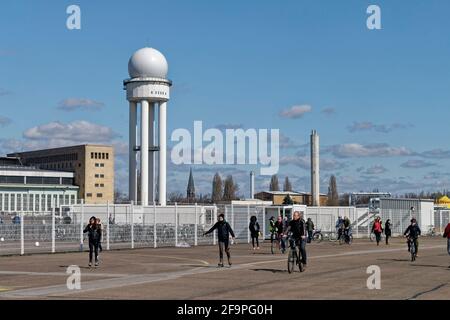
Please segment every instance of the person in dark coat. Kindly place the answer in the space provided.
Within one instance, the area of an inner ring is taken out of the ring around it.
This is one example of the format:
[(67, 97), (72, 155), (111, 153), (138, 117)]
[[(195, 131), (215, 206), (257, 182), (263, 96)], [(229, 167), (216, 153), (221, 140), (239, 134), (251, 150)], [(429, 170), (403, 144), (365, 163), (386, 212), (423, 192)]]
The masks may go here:
[[(260, 226), (257, 220), (257, 218), (256, 216), (252, 216), (250, 219), (249, 228), (252, 241), (253, 250), (258, 250), (260, 249), (259, 244), (259, 240)], [(255, 240), (256, 242), (256, 248), (255, 245)]]
[(307, 242), (310, 243), (312, 239), (313, 233), (315, 227), (313, 222), (311, 218), (308, 218), (306, 222), (306, 226), (308, 235)]
[(307, 261), (306, 244), (307, 232), (306, 227), (306, 223), (303, 218), (303, 212), (295, 211), (293, 215), (293, 219), (289, 223), (288, 227), (286, 231), (286, 234), (290, 232), (292, 233), (292, 238), (294, 239), (296, 246), (299, 246), (302, 262), (306, 267)]
[(386, 239), (386, 245), (389, 245), (389, 237), (391, 237), (392, 233), (391, 228), (391, 224), (390, 219), (386, 219), (388, 220), (386, 221), (384, 230)]
[(229, 223), (225, 221), (224, 213), (218, 216), (218, 220), (211, 229), (204, 233), (204, 236), (211, 233), (217, 229), (218, 233), (219, 256), (220, 260), (218, 267), (224, 267), (223, 260), (223, 253), (225, 250), (227, 257), (229, 266), (232, 265), (231, 261), (231, 257), (229, 243), (230, 234), (233, 240), (235, 239), (235, 235)]
[(92, 216), (89, 220), (89, 223), (85, 228), (83, 232), (88, 233), (89, 245), (89, 267), (93, 266), (92, 265), (93, 255), (95, 252), (95, 266), (99, 266), (98, 255), (99, 244), (101, 237), (101, 228), (97, 223), (96, 217)]

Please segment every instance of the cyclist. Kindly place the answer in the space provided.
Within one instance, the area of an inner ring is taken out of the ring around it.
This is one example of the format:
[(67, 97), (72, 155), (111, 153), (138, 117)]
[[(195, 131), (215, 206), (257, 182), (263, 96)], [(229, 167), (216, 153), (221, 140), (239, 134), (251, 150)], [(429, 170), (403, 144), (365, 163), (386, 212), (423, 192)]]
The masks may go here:
[(291, 232), (293, 240), (295, 241), (295, 245), (299, 247), (303, 264), (306, 268), (307, 261), (306, 246), (306, 239), (307, 235), (306, 228), (306, 223), (303, 218), (303, 213), (299, 212), (300, 211), (295, 211), (293, 215), (293, 219), (289, 223), (286, 233)]
[(281, 251), (284, 255), (285, 251), (285, 243), (284, 239), (283, 234), (285, 230), (283, 219), (281, 216), (278, 216), (277, 220), (274, 225), (275, 229), (275, 235), (276, 239), (279, 243), (281, 250)]
[(417, 256), (419, 245), (418, 238), (421, 234), (421, 231), (419, 227), (415, 218), (413, 218), (412, 220), (411, 218), (411, 223), (405, 231), (404, 234), (407, 238), (408, 249), (408, 253), (410, 251), (411, 243), (411, 241), (415, 241), (414, 242), (416, 250), (416, 257), (418, 257), (418, 254)]
[(381, 235), (383, 231), (382, 222), (380, 217), (378, 216), (377, 216), (372, 226), (372, 232), (375, 234), (376, 238), (377, 246), (379, 246), (379, 242), (381, 241)]
[(269, 220), (269, 231), (271, 235), (271, 241), (272, 243), (275, 237), (276, 229), (275, 223), (276, 224), (274, 216), (271, 216)]
[(232, 266), (229, 244), (229, 238), (231, 234), (233, 240), (235, 240), (235, 235), (229, 223), (225, 221), (224, 214), (219, 214), (218, 220), (211, 229), (204, 233), (204, 236), (212, 232), (216, 229), (218, 230), (218, 235), (219, 255), (220, 261), (218, 265), (220, 267), (224, 267), (223, 260), (223, 251), (225, 251), (228, 259), (229, 266)]
[(349, 239), (351, 232), (351, 222), (350, 220), (346, 215), (343, 220), (344, 236), (346, 237), (345, 240)]
[(343, 229), (344, 221), (342, 217), (343, 216), (339, 216), (338, 218), (335, 226), (337, 235), (337, 240), (339, 240), (342, 234)]

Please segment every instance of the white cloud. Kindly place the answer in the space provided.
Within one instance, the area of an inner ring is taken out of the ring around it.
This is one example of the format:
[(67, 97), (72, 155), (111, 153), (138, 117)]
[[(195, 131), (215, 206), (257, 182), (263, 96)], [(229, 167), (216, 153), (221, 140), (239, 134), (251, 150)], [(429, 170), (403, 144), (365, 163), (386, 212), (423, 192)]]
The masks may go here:
[(12, 120), (10, 118), (6, 117), (0, 116), (0, 127), (5, 127), (11, 124)]
[(388, 133), (396, 129), (403, 129), (413, 127), (413, 125), (409, 124), (405, 124), (395, 123), (391, 125), (379, 124), (375, 124), (372, 122), (368, 121), (365, 121), (361, 122), (353, 122), (353, 124), (352, 125), (347, 127), (347, 129), (351, 132), (368, 131), (372, 130), (378, 132), (384, 133)]
[(404, 156), (413, 155), (413, 152), (405, 147), (392, 147), (387, 144), (383, 143), (375, 144), (370, 144), (364, 145), (356, 143), (351, 143), (347, 144), (335, 145), (327, 148), (325, 152), (331, 152), (334, 156), (339, 158), (360, 157), (387, 157)]
[(284, 118), (288, 118), (295, 119), (303, 117), (303, 115), (312, 111), (312, 107), (309, 105), (295, 105), (297, 106), (292, 106), (291, 108), (284, 110), (280, 112), (280, 116)]
[(330, 116), (335, 114), (336, 112), (335, 108), (330, 107), (322, 109), (322, 111), (320, 111), (326, 115)]
[(67, 98), (59, 103), (57, 108), (64, 111), (74, 111), (78, 109), (93, 111), (97, 111), (104, 107), (104, 103), (96, 101), (91, 99), (75, 98)]
[(111, 129), (111, 128), (93, 123), (83, 120), (79, 120), (68, 123), (64, 123), (57, 121), (30, 128), (23, 133), (25, 139), (49, 142), (57, 144), (69, 145), (75, 143), (110, 143), (115, 138), (120, 136)]
[(384, 166), (380, 165), (374, 165), (361, 172), (361, 169), (360, 171), (361, 173), (369, 175), (373, 175), (380, 174), (384, 173), (388, 171)]
[[(293, 165), (301, 168), (306, 170), (310, 170), (310, 156), (305, 156), (296, 155), (292, 156), (285, 156), (280, 159), (280, 165)], [(320, 169), (324, 171), (330, 171), (343, 169), (348, 166), (346, 163), (338, 161), (334, 159), (320, 158)]]
[(435, 166), (436, 164), (422, 160), (408, 160), (400, 165), (401, 167), (406, 168), (416, 169), (428, 167)]

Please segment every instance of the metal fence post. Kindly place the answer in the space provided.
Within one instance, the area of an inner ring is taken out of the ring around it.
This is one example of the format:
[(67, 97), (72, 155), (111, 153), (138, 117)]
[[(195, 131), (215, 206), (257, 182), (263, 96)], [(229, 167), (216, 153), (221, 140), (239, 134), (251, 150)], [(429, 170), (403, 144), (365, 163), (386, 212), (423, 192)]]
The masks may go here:
[(132, 200), (130, 206), (130, 210), (131, 220), (130, 218), (131, 224), (131, 249), (134, 249), (134, 203)]
[(52, 247), (51, 252), (54, 253), (55, 253), (55, 210), (54, 203), (55, 205), (54, 199), (52, 196), (52, 229), (51, 234), (52, 240)]
[(81, 199), (81, 206), (80, 229), (80, 251), (83, 251), (83, 229), (84, 211), (84, 199)]
[(24, 225), (25, 221), (24, 220), (24, 215), (22, 211), (20, 214), (20, 225), (21, 243), (21, 255), (24, 255)]
[[(391, 230), (395, 228), (393, 228), (392, 212), (393, 211), (389, 210), (389, 219), (391, 223)], [(391, 233), (393, 233), (392, 230)], [(392, 234), (391, 235), (392, 237)]]
[(264, 242), (266, 234), (266, 218), (264, 210), (262, 213), (263, 226), (262, 235), (262, 242)]
[(399, 216), (400, 222), (400, 234), (404, 233), (403, 232), (403, 220), (402, 222), (403, 218), (401, 212), (400, 213), (400, 218)]
[[(443, 233), (442, 216), (442, 210), (439, 210), (439, 233)], [(433, 225), (434, 223), (434, 216), (433, 218)]]
[[(217, 213), (218, 211), (217, 206), (215, 206), (214, 211), (214, 217), (212, 217), (211, 225), (212, 223), (213, 225), (216, 218), (217, 220)], [(213, 245), (216, 245), (216, 230), (214, 230), (213, 233)]]
[(176, 201), (175, 204), (175, 246), (178, 246), (178, 207)]
[(157, 248), (157, 223), (156, 210), (156, 206), (155, 202), (153, 202), (153, 206), (154, 222), (154, 248)]
[(234, 206), (232, 202), (231, 205), (231, 225), (233, 230), (235, 229), (234, 220)]
[(194, 246), (197, 246), (198, 244), (198, 218), (197, 203), (195, 203), (195, 222), (194, 239)]
[(108, 200), (107, 202), (107, 213), (106, 230), (106, 244), (107, 246), (106, 248), (109, 252), (110, 248), (110, 204)]
[[(248, 203), (247, 208), (247, 221), (251, 220), (250, 219), (250, 206)], [(247, 242), (250, 243), (250, 230), (251, 229), (247, 228)]]

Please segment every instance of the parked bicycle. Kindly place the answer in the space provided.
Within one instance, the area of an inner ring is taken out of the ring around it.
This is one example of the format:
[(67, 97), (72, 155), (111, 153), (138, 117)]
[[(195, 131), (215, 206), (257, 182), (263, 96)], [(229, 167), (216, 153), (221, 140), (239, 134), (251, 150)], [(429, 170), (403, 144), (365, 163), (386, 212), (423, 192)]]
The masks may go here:
[(302, 262), (301, 251), (296, 245), (296, 241), (292, 238), (292, 234), (291, 233), (288, 237), (289, 248), (288, 261), (288, 272), (291, 273), (293, 272), (296, 265), (298, 266), (300, 272), (304, 272), (304, 267)]
[(322, 233), (321, 230), (322, 229), (316, 229), (313, 231), (312, 240), (313, 241), (314, 241), (318, 243), (320, 243), (323, 239), (324, 238)]

